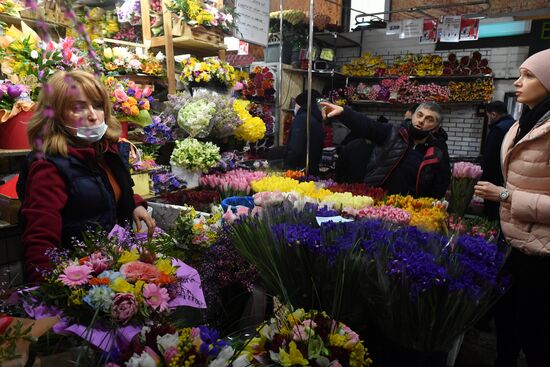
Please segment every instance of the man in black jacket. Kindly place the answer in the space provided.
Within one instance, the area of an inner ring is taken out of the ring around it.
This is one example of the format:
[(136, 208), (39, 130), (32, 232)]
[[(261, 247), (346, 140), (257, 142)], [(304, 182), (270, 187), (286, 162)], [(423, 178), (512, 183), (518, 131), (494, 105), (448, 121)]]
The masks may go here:
[[(506, 106), (502, 101), (494, 101), (487, 105), (486, 109), (489, 125), (489, 130), (485, 142), (482, 161), (481, 163), (483, 171), (480, 181), (488, 181), (498, 186), (504, 186), (504, 182), (500, 160), (500, 152), (503, 139), (506, 134), (515, 121), (513, 117), (508, 114)], [(484, 214), (491, 220), (499, 220), (499, 209), (500, 203), (491, 201), (485, 201), (484, 210)]]
[(411, 121), (406, 120), (401, 126), (380, 123), (350, 109), (322, 102), (323, 115), (329, 118), (338, 117), (348, 128), (374, 143), (374, 147), (370, 157), (355, 157), (357, 163), (362, 159), (368, 159), (364, 182), (371, 186), (382, 187), (390, 194), (411, 195), (417, 197), (427, 197), (440, 198), (444, 196), (450, 182), (451, 172), (446, 141), (448, 136), (440, 126), (441, 120), (441, 110), (438, 104), (429, 102), (420, 104), (413, 115)]
[[(290, 169), (302, 169), (306, 166), (307, 136), (306, 124), (307, 122), (307, 106), (308, 92), (304, 91), (296, 97), (295, 117), (292, 123), (286, 148), (286, 152), (284, 160), (285, 168)], [(320, 111), (317, 105), (317, 99), (321, 97), (321, 94), (315, 90), (312, 90), (312, 100), (310, 124), (310, 140), (309, 163), (309, 173), (312, 175), (318, 175), (319, 171), (319, 165), (322, 155), (324, 135), (323, 128), (323, 119)]]

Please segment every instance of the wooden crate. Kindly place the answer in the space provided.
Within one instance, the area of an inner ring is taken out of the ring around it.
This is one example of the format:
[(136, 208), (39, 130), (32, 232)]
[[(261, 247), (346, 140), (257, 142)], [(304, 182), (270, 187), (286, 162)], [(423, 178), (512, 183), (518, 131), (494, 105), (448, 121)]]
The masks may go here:
[(199, 41), (203, 41), (208, 43), (223, 44), (223, 37), (222, 33), (216, 30), (210, 29), (203, 26), (190, 26), (184, 21), (180, 18), (174, 15), (173, 22), (172, 33), (174, 37), (185, 37), (190, 39), (194, 39)]

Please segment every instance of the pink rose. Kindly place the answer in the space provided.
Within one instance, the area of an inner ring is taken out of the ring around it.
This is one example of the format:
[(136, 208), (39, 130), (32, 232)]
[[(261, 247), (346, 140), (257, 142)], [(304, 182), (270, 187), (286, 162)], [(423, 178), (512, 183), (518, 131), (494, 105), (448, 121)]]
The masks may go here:
[(128, 97), (124, 90), (120, 89), (115, 89), (114, 93), (115, 99), (116, 97), (117, 102), (124, 102), (128, 100)]
[(114, 320), (119, 323), (125, 324), (137, 313), (138, 309), (138, 305), (135, 298), (133, 294), (127, 293), (119, 293), (114, 296), (111, 307), (111, 315)]
[(139, 261), (132, 261), (121, 266), (120, 271), (126, 278), (127, 282), (134, 282), (138, 280), (142, 280), (148, 282), (152, 282), (159, 278), (161, 274), (159, 270), (153, 265)]

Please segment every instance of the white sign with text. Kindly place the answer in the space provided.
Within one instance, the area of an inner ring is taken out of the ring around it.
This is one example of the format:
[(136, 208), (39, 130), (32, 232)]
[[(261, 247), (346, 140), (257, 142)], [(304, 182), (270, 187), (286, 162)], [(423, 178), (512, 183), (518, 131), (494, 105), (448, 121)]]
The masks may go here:
[(236, 20), (237, 30), (235, 36), (241, 40), (266, 47), (268, 42), (269, 22), (269, 14), (270, 0), (237, 0), (236, 5), (236, 10), (237, 16)]

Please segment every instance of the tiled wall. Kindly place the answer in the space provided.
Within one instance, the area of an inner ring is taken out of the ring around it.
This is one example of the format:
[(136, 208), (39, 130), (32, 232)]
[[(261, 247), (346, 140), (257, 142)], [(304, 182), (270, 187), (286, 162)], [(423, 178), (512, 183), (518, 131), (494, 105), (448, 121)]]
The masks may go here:
[[(449, 135), (448, 145), (451, 156), (467, 156), (476, 157), (480, 152), (482, 135), (483, 117), (476, 117), (477, 105), (455, 105), (444, 107), (444, 127)], [(478, 49), (489, 61), (489, 65), (493, 70), (495, 78), (495, 91), (492, 98), (502, 100), (505, 92), (514, 92), (513, 82), (517, 76), (519, 66), (528, 55), (528, 46), (523, 47), (511, 47)], [(396, 36), (386, 36), (384, 30), (364, 31), (362, 47), (363, 51), (382, 56), (385, 62), (390, 62), (397, 56), (409, 53), (426, 53), (439, 54), (446, 58), (449, 51), (435, 51), (435, 44), (422, 45), (418, 43), (418, 39), (400, 39)], [(400, 123), (404, 112), (404, 106), (383, 106), (381, 107), (367, 107), (366, 112), (372, 117), (377, 118), (382, 114), (393, 123)], [(339, 66), (352, 60), (357, 54), (357, 50), (352, 48), (337, 49), (336, 61)], [(471, 54), (475, 49), (452, 50), (459, 57)], [(348, 33), (349, 37), (360, 40), (360, 33)]]

